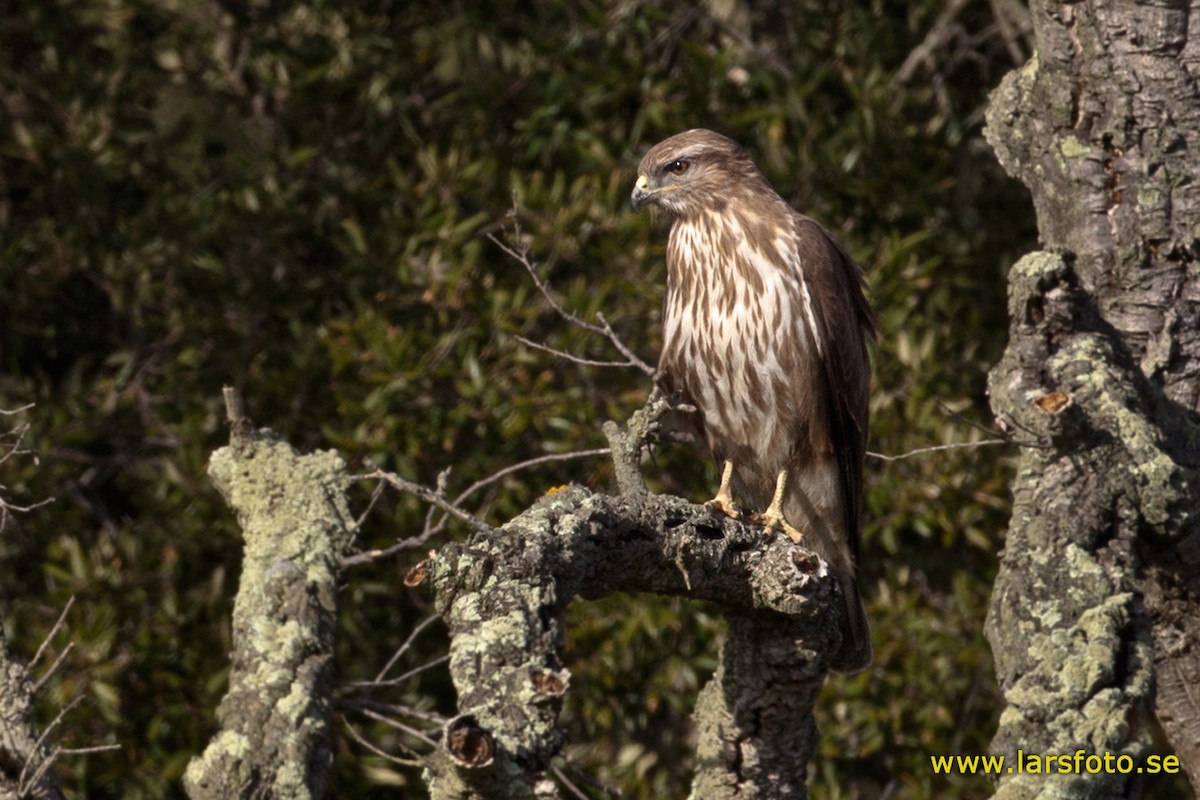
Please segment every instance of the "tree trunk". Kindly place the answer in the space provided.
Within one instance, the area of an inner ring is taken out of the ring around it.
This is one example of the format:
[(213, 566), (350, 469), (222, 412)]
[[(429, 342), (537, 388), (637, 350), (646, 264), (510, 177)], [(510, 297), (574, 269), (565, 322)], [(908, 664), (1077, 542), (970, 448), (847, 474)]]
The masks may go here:
[(1031, 189), (1045, 251), (1029, 254), (1012, 269), (1009, 288), (1010, 344), (989, 380), (993, 409), (1023, 446), (1014, 487), (1013, 515), (986, 626), (1006, 704), (992, 748), (1015, 764), (1018, 750), (1040, 756), (1069, 753), (1128, 755), (1129, 774), (1002, 774), (997, 797), (1140, 797), (1150, 736), (1148, 717), (1155, 713), (1194, 786), (1200, 786), (1200, 695), (1192, 688), (1200, 683), (1200, 491), (1195, 467), (1200, 463), (1200, 272), (1195, 261), (1200, 195), (1200, 98), (1195, 73), (1200, 67), (1200, 9), (1176, 0), (1149, 5), (1100, 0), (1076, 3), (1036, 0), (1032, 4), (1037, 53), (1025, 67), (1008, 75), (990, 101), (986, 135), (1007, 171)]

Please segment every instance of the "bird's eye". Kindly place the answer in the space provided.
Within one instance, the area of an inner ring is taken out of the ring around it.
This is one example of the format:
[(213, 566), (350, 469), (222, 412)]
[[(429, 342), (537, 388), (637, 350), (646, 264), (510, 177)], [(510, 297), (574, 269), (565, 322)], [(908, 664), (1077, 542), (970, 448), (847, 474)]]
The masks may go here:
[(688, 161), (679, 159), (669, 163), (665, 167), (665, 171), (675, 175), (680, 175), (686, 172), (690, 165)]

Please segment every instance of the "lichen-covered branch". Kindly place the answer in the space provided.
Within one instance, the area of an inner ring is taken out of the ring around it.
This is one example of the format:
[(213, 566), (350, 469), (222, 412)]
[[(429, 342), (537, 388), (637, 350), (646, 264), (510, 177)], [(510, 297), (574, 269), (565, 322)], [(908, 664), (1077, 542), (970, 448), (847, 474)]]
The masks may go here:
[(24, 665), (10, 656), (0, 635), (0, 800), (61, 800), (62, 795), (51, 771), (52, 751), (38, 731), (33, 712), (33, 685), (28, 672)]
[(729, 631), (714, 678), (701, 690), (694, 715), (697, 727), (697, 770), (691, 795), (694, 800), (717, 798), (772, 800), (806, 797), (807, 764), (817, 744), (817, 730), (812, 711), (827, 671), (824, 653), (837, 651), (827, 649), (829, 630), (814, 629), (810, 620), (757, 611), (728, 612)]
[(617, 484), (620, 494), (633, 497), (644, 495), (648, 491), (640, 470), (641, 456), (647, 442), (657, 438), (664, 418), (679, 414), (679, 408), (666, 394), (656, 389), (643, 407), (635, 411), (623, 426), (609, 420), (602, 428), (611, 450)]
[(233, 665), (229, 690), (217, 712), (220, 729), (203, 754), (190, 763), (185, 776), (186, 790), (191, 798), (317, 798), (323, 795), (332, 757), (329, 715), (337, 580), (341, 554), (349, 539), (353, 523), (344, 495), (347, 479), (343, 462), (334, 452), (320, 452), (302, 456), (268, 431), (253, 431), (241, 415), (233, 415), (233, 443), (213, 454), (208, 473), (238, 517), (245, 540), (243, 569), (233, 614)]
[[(995, 584), (987, 627), (1008, 708), (1002, 716), (992, 749), (1015, 761), (1017, 751), (1043, 754), (1076, 752), (1125, 754), (1141, 764), (1150, 744), (1147, 732), (1127, 723), (1147, 715), (1153, 703), (1152, 659), (1148, 625), (1138, 597), (1134, 545), (1141, 524), (1130, 455), (1121, 436), (1098, 436), (1098, 430), (1122, 424), (1110, 414), (1124, 413), (1127, 425), (1135, 425), (1137, 408), (1118, 409), (1119, 398), (1128, 400), (1130, 374), (1114, 365), (1104, 337), (1079, 331), (1051, 355), (1038, 333), (1048, 314), (1058, 325), (1076, 318), (1082, 298), (1071, 286), (1071, 270), (1059, 255), (1038, 252), (1019, 261), (1010, 276), (1010, 312), (1014, 320), (1008, 353), (991, 375), (992, 403), (1005, 421), (1039, 437), (1051, 447), (1026, 449), (1014, 485), (1014, 509), (1001, 569)], [(1134, 797), (1137, 775), (1101, 774), (1051, 776), (1017, 773), (1003, 777), (997, 798), (1033, 797), (1052, 786), (1064, 797)], [(1152, 452), (1143, 453), (1148, 465), (1158, 460)]]
[[(754, 684), (759, 707), (776, 718), (752, 729), (745, 717), (756, 709), (718, 702), (702, 721), (719, 753), (703, 760), (697, 786), (720, 784), (717, 773), (739, 779), (728, 759), (720, 760), (728, 747), (765, 760), (761, 769), (800, 779), (792, 794), (763, 794), (762, 797), (803, 797), (804, 765), (812, 752), (811, 703), (827, 669), (827, 655), (835, 651), (839, 635), (835, 582), (826, 576), (823, 561), (782, 537), (765, 541), (761, 528), (714, 515), (704, 508), (674, 497), (647, 494), (628, 498), (594, 494), (577, 486), (549, 495), (493, 534), (442, 548), (427, 567), (438, 607), (451, 632), (451, 672), (459, 693), (459, 742), (489, 742), (467, 749), (472, 756), (455, 749), (455, 737), (447, 735), (429, 777), (432, 798), (502, 798), (555, 796), (551, 786), (541, 788), (541, 775), (563, 742), (555, 724), (570, 674), (562, 660), (560, 614), (574, 597), (593, 599), (619, 592), (652, 592), (715, 601), (747, 625), (733, 625), (718, 689), (732, 694), (731, 700), (749, 697), (739, 683)], [(734, 795), (707, 790), (698, 796), (714, 799)], [(475, 779), (477, 770), (487, 770), (487, 781)]]
[[(1007, 170), (1031, 189), (1045, 251), (1026, 255), (1009, 275), (1010, 343), (989, 379), (993, 407), (1001, 420), (1044, 444), (1023, 450), (1014, 487), (1013, 515), (986, 628), (1007, 704), (993, 746), (996, 751), (1123, 753), (1140, 760), (1151, 745), (1144, 718), (1155, 711), (1195, 785), (1200, 781), (1200, 700), (1185, 688), (1200, 672), (1200, 531), (1194, 510), (1200, 503), (1200, 434), (1194, 421), (1200, 400), (1200, 277), (1194, 250), (1200, 207), (1200, 92), (1196, 79), (1200, 43), (1189, 29), (1187, 3), (1139, 5), (1106, 0), (1032, 2), (1038, 52), (1024, 68), (1007, 76), (989, 104), (987, 136)], [(997, 797), (1137, 797), (1143, 789), (1142, 777), (1101, 773), (1063, 776), (1003, 774)]]
[[(416, 571), (432, 583), (440, 612), (451, 633), (451, 673), (458, 691), (460, 715), (450, 722), (425, 775), (433, 800), (484, 800), (488, 798), (558, 798), (557, 786), (543, 776), (563, 742), (556, 722), (571, 674), (562, 659), (561, 613), (574, 598), (597, 599), (616, 592), (648, 592), (710, 601), (724, 609), (730, 625), (717, 672), (697, 702), (698, 755), (693, 798), (806, 798), (807, 765), (816, 742), (812, 709), (841, 637), (838, 590), (823, 560), (784, 537), (765, 538), (762, 528), (737, 521), (679, 498), (649, 494), (638, 470), (645, 443), (661, 435), (665, 416), (689, 413), (658, 391), (623, 425), (605, 424), (621, 495), (599, 495), (577, 486), (550, 494), (496, 532), (476, 534), (469, 542), (449, 545)], [(686, 426), (686, 420), (671, 419), (668, 428)]]

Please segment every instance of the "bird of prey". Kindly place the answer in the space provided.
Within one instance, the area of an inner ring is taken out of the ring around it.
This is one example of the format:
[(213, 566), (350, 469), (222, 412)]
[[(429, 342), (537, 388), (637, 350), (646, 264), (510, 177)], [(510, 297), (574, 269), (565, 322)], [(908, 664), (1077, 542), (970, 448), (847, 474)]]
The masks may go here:
[(722, 473), (720, 488), (710, 505), (735, 517), (734, 493), (760, 513), (756, 518), (770, 530), (781, 530), (823, 557), (839, 584), (844, 604), (843, 645), (831, 662), (835, 671), (854, 672), (869, 666), (872, 654), (868, 626), (856, 583), (863, 467), (867, 438), (870, 371), (866, 342), (875, 335), (861, 270), (824, 227), (788, 206), (737, 142), (709, 130), (694, 129), (671, 137), (650, 148), (640, 163), (632, 199), (633, 207), (656, 206), (672, 221), (666, 253), (668, 279), (659, 380), (681, 401), (697, 408), (697, 422)]

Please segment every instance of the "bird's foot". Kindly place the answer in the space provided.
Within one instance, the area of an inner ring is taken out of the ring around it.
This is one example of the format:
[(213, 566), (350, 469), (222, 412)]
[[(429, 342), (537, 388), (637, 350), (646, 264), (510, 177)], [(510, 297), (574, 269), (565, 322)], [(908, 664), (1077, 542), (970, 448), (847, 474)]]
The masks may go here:
[(724, 461), (721, 482), (716, 496), (704, 504), (707, 510), (721, 513), (733, 519), (741, 518), (741, 512), (735, 507), (730, 487), (732, 476), (733, 465), (731, 461)]
[(788, 479), (788, 470), (780, 470), (776, 480), (776, 488), (772, 501), (766, 510), (760, 514), (755, 515), (755, 521), (762, 525), (768, 533), (780, 531), (786, 534), (796, 544), (802, 544), (804, 540), (804, 534), (787, 521), (782, 511), (782, 502)]
[(710, 511), (720, 513), (733, 519), (738, 519), (742, 516), (740, 511), (735, 505), (731, 496), (727, 493), (721, 493), (719, 492), (717, 496), (704, 503), (704, 507)]
[(783, 532), (796, 544), (804, 544), (805, 534), (793, 526), (785, 519), (781, 511), (773, 506), (761, 513), (754, 516), (755, 521), (761, 525), (767, 533)]

